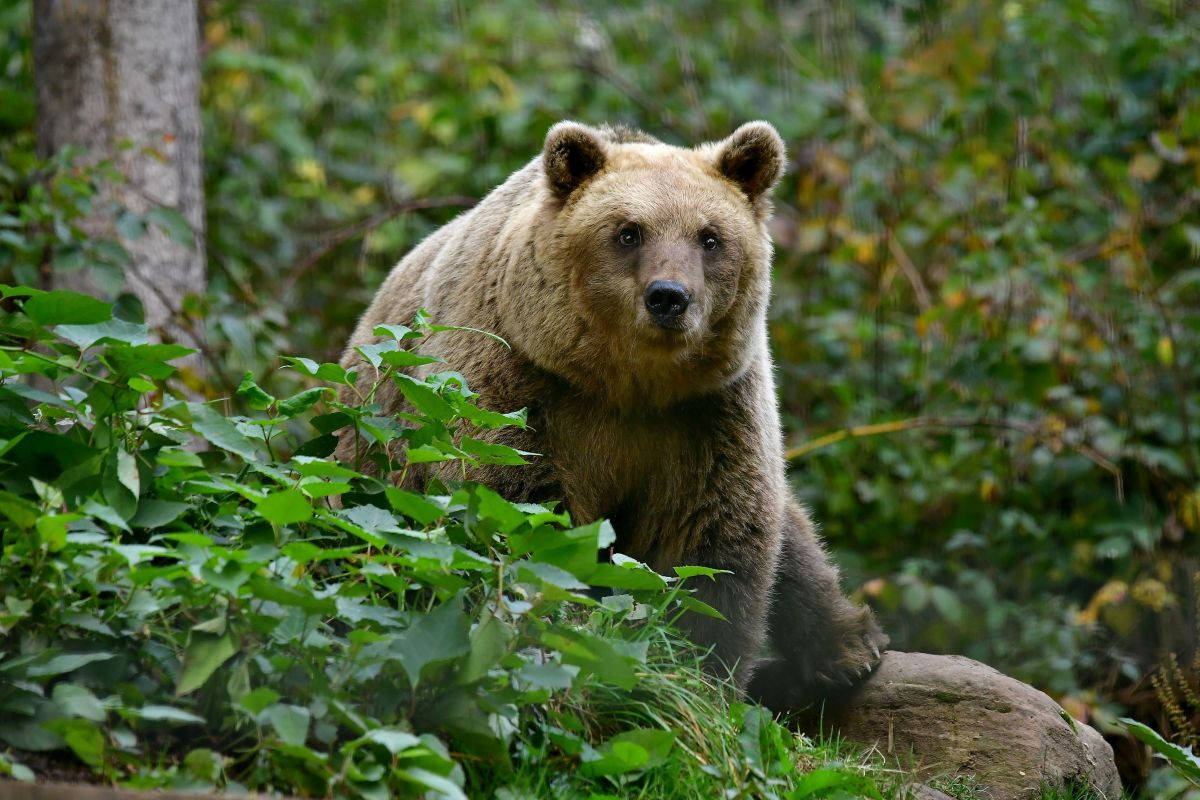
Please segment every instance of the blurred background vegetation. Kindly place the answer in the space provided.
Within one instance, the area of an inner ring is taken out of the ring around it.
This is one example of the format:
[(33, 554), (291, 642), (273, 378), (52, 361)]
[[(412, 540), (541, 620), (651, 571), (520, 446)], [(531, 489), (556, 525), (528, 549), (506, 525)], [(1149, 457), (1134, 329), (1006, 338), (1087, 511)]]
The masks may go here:
[[(1047, 690), (1075, 716), (1101, 726), (1126, 711), (1188, 746), (1200, 742), (1198, 623), (1200, 549), (1200, 5), (1172, 0), (1024, 2), (825, 0), (803, 3), (689, 1), (636, 7), (588, 2), (357, 0), (340, 3), (208, 0), (201, 3), (209, 290), (188, 309), (208, 337), (206, 393), (228, 397), (247, 369), (278, 394), (300, 378), (278, 370), (281, 353), (335, 361), (351, 327), (390, 267), (415, 243), (538, 153), (547, 127), (561, 119), (627, 123), (681, 145), (722, 137), (749, 118), (771, 120), (790, 146), (790, 172), (777, 194), (775, 295), (770, 322), (796, 491), (813, 509), (846, 572), (847, 587), (877, 607), (897, 649), (966, 654)], [(86, 207), (91, 176), (34, 157), (29, 3), (13, 2), (0, 12), (0, 208), (43, 208), (0, 230), (0, 280), (35, 284), (43, 253), (74, 247), (95, 265), (107, 256), (70, 224)], [(1146, 751), (1113, 733), (1124, 777), (1135, 786), (1150, 772)]]

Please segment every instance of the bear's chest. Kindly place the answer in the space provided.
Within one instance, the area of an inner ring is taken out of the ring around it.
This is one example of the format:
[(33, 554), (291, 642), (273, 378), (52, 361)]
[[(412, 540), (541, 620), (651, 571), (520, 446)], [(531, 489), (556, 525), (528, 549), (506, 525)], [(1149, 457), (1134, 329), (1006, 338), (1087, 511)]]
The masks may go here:
[(547, 409), (543, 417), (546, 456), (551, 460), (563, 497), (577, 525), (605, 517), (612, 521), (625, 552), (637, 554), (654, 550), (664, 523), (706, 484), (711, 469), (712, 455), (710, 429), (702, 415), (658, 414), (620, 414), (581, 400), (570, 400)]

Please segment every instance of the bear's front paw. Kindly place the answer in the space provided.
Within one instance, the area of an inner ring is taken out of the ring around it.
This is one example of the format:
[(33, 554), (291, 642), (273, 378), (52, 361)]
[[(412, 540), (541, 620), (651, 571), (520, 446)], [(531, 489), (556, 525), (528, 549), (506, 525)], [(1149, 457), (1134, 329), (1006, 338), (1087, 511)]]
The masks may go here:
[(870, 608), (857, 608), (854, 616), (839, 632), (838, 646), (830, 655), (829, 660), (815, 670), (813, 676), (816, 682), (832, 688), (847, 687), (855, 685), (872, 672), (878, 665), (889, 642), (888, 636), (881, 631)]

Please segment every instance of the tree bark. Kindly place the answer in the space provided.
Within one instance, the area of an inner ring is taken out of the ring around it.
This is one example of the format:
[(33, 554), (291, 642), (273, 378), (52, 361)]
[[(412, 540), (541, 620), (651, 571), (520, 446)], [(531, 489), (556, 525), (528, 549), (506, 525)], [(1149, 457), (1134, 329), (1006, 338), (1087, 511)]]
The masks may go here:
[[(181, 312), (187, 294), (203, 295), (205, 282), (203, 177), (199, 101), (199, 32), (195, 0), (33, 0), (33, 54), (37, 109), (36, 135), (39, 153), (47, 157), (66, 145), (83, 147), (85, 165), (108, 160), (125, 176), (125, 182), (108, 185), (98, 208), (115, 205), (142, 215), (159, 205), (179, 212), (193, 229), (194, 247), (184, 247), (151, 224), (144, 236), (121, 240), (133, 260), (124, 269), (126, 286), (143, 302), (147, 324), (166, 339), (196, 347), (198, 333)], [(52, 284), (103, 295), (95, 278), (75, 272), (50, 276)], [(89, 234), (116, 236), (114, 214), (98, 212), (84, 224)]]

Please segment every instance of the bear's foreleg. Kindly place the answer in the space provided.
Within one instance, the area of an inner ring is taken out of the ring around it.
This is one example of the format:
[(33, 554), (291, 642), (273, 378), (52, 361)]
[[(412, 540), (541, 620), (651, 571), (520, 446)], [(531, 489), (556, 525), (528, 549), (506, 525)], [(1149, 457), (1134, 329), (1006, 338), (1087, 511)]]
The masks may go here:
[(831, 564), (805, 512), (795, 503), (789, 500), (785, 514), (782, 547), (776, 572), (768, 621), (770, 639), (777, 656), (758, 665), (749, 688), (750, 697), (776, 711), (800, 708), (853, 687), (876, 667), (889, 639), (879, 628), (870, 609), (850, 602), (841, 591), (836, 568)]
[(690, 612), (681, 619), (680, 626), (694, 643), (713, 648), (705, 667), (714, 675), (723, 678), (732, 674), (739, 689), (744, 691), (752, 679), (767, 641), (769, 601), (778, 550), (769, 546), (770, 538), (760, 531), (746, 531), (746, 546), (713, 549), (689, 555), (681, 560), (682, 564), (707, 566), (729, 571), (711, 579), (697, 578), (690, 582), (695, 598), (719, 611), (725, 620)]

